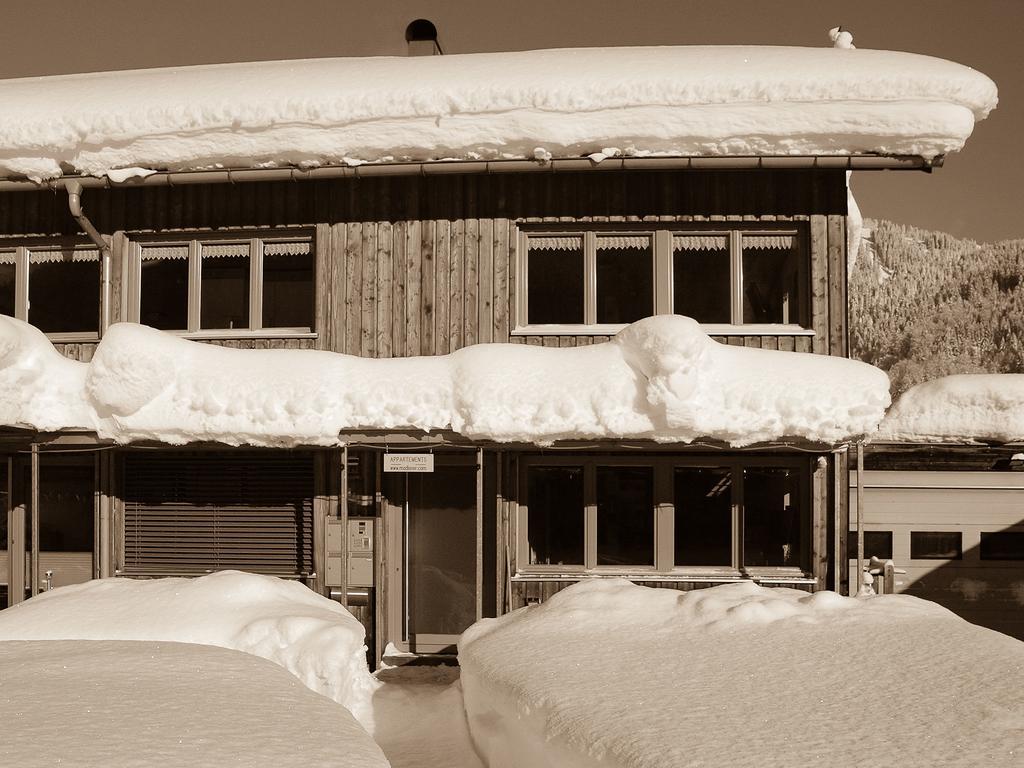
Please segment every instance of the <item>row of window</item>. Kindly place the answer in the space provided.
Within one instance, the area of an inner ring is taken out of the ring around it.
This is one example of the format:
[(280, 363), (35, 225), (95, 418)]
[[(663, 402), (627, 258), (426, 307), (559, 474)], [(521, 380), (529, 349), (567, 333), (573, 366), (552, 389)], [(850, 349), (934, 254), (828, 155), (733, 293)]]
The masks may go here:
[(518, 318), (520, 327), (542, 331), (544, 326), (613, 326), (627, 324), (654, 314), (683, 314), (709, 325), (780, 325), (805, 327), (808, 323), (807, 274), (803, 240), (798, 230), (746, 231), (692, 231), (654, 230), (643, 232), (602, 232), (588, 231), (525, 233), (522, 239), (526, 255), (520, 275), (522, 294)]
[[(685, 314), (708, 326), (785, 326), (804, 329), (809, 322), (806, 240), (800, 229), (688, 231), (651, 229), (616, 232), (591, 230), (528, 232), (522, 233), (516, 330), (523, 332), (607, 332), (653, 314)], [(282, 331), (310, 332), (314, 325), (315, 254), (309, 237), (171, 239), (134, 243), (128, 261), (128, 318), (164, 330), (193, 333)], [(99, 251), (93, 246), (62, 246), (0, 247), (0, 312), (24, 319), (48, 333), (97, 336), (100, 325), (101, 270)]]
[(649, 568), (656, 571), (690, 568), (737, 571), (752, 568), (784, 568), (809, 570), (807, 472), (802, 461), (763, 463), (721, 459), (705, 465), (682, 459), (628, 460), (537, 457), (527, 460), (522, 468), (520, 516), (520, 568), (541, 571), (576, 571), (609, 568)]
[[(910, 556), (912, 560), (963, 560), (963, 537), (961, 531), (910, 531)], [(981, 532), (980, 537), (979, 555), (981, 560), (1024, 561), (1024, 532), (1014, 531)], [(864, 558), (877, 557), (883, 560), (892, 559), (893, 545), (893, 531), (864, 531)], [(848, 559), (856, 560), (857, 555), (857, 531), (850, 531), (848, 537)]]
[[(253, 332), (266, 331), (311, 332), (314, 324), (314, 253), (309, 238), (272, 239), (248, 238), (235, 240), (165, 242), (134, 245), (129, 260), (129, 294), (128, 319), (163, 330), (196, 333)], [(95, 338), (100, 328), (101, 263), (99, 251), (92, 246), (0, 248), (0, 312), (29, 322), (48, 334)]]

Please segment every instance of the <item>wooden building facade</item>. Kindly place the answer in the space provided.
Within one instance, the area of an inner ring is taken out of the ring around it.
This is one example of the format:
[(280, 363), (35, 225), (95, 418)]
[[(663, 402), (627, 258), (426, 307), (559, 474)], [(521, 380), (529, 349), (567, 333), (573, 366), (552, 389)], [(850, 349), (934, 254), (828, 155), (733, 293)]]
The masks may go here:
[[(84, 212), (110, 245), (103, 250), (80, 232), (63, 191), (0, 191), (0, 310), (41, 327), (65, 356), (88, 362), (109, 323), (137, 321), (197, 340), (239, 348), (307, 348), (375, 358), (446, 354), (469, 344), (498, 342), (570, 347), (605, 341), (625, 325), (646, 315), (675, 312), (696, 317), (714, 339), (726, 344), (842, 356), (848, 353), (846, 278), (846, 180), (843, 168), (727, 170), (601, 168), (584, 171), (418, 173), (330, 179), (181, 184), (131, 183), (83, 192)], [(843, 588), (848, 512), (846, 446), (783, 443), (737, 451), (717, 443), (658, 445), (641, 441), (580, 441), (545, 447), (470, 441), (458, 435), (368, 430), (339, 436), (345, 448), (283, 451), (215, 446), (111, 446), (90, 436), (9, 431), (5, 439), (6, 600), (95, 576), (193, 575), (222, 568), (243, 568), (297, 579), (348, 604), (365, 621), (378, 659), (388, 643), (418, 652), (444, 651), (471, 621), (543, 599), (577, 579), (619, 574), (647, 584), (684, 589), (747, 578), (808, 589)], [(430, 453), (432, 473), (398, 472), (392, 456)]]

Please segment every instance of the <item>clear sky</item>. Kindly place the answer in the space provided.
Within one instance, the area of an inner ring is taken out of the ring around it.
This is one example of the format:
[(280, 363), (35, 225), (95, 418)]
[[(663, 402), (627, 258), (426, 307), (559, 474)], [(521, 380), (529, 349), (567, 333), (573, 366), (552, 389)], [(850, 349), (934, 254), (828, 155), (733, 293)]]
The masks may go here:
[(633, 0), (594, 2), (579, 0), (408, 0), (347, 2), (340, 0), (94, 0), (79, 3), (66, 0), (0, 1), (0, 78), (220, 62), (358, 55), (404, 55), (404, 30), (409, 21), (422, 17), (435, 22), (445, 54), (574, 46), (705, 44), (829, 45), (827, 29), (840, 24), (852, 31), (857, 47), (902, 50), (943, 57), (974, 67), (992, 77), (1000, 88), (1000, 106), (975, 131), (964, 152), (947, 158), (946, 166), (930, 175), (906, 172), (856, 173), (853, 184), (863, 213), (982, 240), (1024, 237), (1024, 198), (1019, 189), (1023, 167), (1020, 145), (1024, 121), (1024, 0)]

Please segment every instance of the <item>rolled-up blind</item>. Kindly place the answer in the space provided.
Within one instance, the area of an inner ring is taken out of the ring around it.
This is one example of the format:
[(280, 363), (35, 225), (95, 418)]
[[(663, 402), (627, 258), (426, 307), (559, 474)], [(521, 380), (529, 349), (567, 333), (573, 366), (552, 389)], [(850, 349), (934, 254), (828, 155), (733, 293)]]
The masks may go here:
[(312, 542), (313, 458), (309, 452), (163, 452), (129, 453), (124, 458), (124, 573), (128, 575), (195, 575), (217, 570), (236, 569), (278, 576), (296, 576), (313, 572)]

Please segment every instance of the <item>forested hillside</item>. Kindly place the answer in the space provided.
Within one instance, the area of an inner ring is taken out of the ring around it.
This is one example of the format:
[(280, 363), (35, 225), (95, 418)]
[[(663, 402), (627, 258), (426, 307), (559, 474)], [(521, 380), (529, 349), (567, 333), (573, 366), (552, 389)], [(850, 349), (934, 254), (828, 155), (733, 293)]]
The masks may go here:
[(881, 220), (865, 220), (864, 237), (850, 280), (850, 327), (851, 355), (888, 371), (894, 395), (923, 380), (954, 373), (999, 372), (1024, 372), (1024, 239), (985, 244)]

